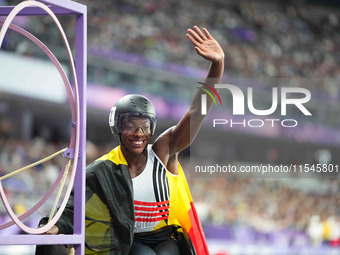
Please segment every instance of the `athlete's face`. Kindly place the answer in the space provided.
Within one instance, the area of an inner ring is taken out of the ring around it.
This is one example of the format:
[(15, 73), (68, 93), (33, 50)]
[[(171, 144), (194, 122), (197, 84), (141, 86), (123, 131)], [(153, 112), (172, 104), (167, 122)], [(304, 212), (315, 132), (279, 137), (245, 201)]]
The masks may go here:
[(131, 152), (135, 154), (141, 154), (148, 143), (150, 139), (151, 135), (151, 126), (149, 118), (137, 117), (127, 117), (122, 121), (121, 128), (121, 139), (125, 147)]

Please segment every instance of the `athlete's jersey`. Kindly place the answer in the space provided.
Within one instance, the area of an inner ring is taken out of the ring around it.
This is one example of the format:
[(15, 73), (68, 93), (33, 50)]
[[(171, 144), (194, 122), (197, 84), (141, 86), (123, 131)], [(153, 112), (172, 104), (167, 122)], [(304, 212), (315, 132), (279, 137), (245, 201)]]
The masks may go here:
[(166, 172), (168, 171), (153, 151), (150, 144), (147, 148), (148, 156), (147, 163), (142, 173), (136, 177), (132, 179), (133, 183), (135, 216), (135, 224), (134, 231), (135, 233), (151, 231), (162, 221), (167, 222), (169, 215), (169, 186)]

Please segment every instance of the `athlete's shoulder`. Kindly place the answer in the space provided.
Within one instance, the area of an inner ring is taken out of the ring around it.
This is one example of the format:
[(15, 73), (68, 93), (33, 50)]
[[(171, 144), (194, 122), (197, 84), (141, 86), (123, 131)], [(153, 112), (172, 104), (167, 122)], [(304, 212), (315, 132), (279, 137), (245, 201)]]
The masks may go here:
[(127, 162), (121, 150), (120, 145), (113, 149), (113, 150), (99, 158), (94, 162), (98, 162), (105, 161), (107, 160), (113, 162), (113, 163), (118, 165), (121, 164), (127, 165)]
[(127, 165), (127, 163), (124, 156), (121, 151), (119, 146), (118, 146), (108, 153), (102, 156), (88, 165), (86, 169), (87, 174), (97, 171), (101, 169), (105, 169), (109, 168), (111, 169), (121, 165)]

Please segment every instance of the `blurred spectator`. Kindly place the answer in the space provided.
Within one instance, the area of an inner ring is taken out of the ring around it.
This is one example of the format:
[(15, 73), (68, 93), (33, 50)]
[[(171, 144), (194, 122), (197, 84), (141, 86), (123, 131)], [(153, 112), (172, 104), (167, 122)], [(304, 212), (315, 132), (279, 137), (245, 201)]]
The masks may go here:
[(311, 243), (315, 246), (319, 246), (322, 242), (324, 237), (323, 238), (324, 228), (322, 223), (320, 220), (320, 216), (318, 215), (313, 215), (310, 219), (310, 220), (307, 231), (311, 239)]

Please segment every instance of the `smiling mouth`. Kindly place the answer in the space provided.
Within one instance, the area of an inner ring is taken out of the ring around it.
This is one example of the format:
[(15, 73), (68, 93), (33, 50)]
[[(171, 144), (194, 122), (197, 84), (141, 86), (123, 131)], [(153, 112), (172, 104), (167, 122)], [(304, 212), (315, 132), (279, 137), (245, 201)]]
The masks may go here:
[(144, 141), (140, 140), (131, 140), (131, 142), (130, 140), (131, 144), (138, 147), (143, 145), (144, 143)]

